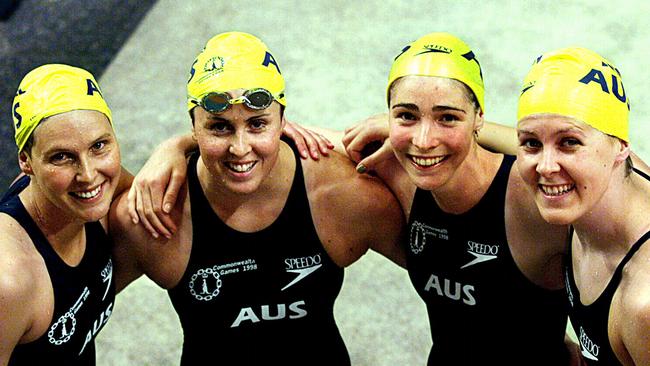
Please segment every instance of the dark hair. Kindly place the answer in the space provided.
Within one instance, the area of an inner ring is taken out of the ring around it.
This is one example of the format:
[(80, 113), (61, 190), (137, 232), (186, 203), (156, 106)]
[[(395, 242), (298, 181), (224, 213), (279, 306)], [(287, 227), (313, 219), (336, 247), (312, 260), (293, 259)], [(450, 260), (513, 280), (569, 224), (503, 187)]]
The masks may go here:
[(625, 175), (628, 176), (632, 173), (634, 166), (633, 167), (633, 162), (631, 156), (628, 156), (626, 159), (625, 163), (626, 173)]

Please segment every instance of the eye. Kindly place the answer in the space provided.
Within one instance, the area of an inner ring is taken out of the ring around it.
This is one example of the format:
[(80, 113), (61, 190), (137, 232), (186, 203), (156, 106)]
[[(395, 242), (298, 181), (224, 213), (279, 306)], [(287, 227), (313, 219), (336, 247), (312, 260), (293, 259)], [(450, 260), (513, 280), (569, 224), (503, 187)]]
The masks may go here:
[(97, 141), (92, 145), (91, 149), (95, 151), (99, 151), (103, 150), (107, 143), (106, 141)]
[(261, 119), (254, 119), (249, 122), (249, 126), (254, 130), (261, 130), (265, 128), (267, 124), (267, 123), (265, 120)]
[(69, 154), (64, 152), (60, 152), (54, 154), (50, 156), (49, 161), (54, 164), (62, 164), (70, 160), (72, 160), (73, 157)]
[(398, 119), (406, 120), (407, 121), (411, 121), (416, 120), (416, 116), (412, 113), (408, 111), (400, 111), (395, 114), (395, 118)]
[(209, 129), (218, 133), (226, 133), (232, 130), (232, 126), (228, 123), (224, 122), (215, 122), (208, 126)]
[(541, 142), (539, 140), (531, 138), (526, 138), (528, 139), (522, 139), (520, 142), (520, 146), (526, 149), (538, 149), (542, 147), (543, 146)]
[(575, 138), (569, 137), (565, 138), (564, 137), (561, 141), (561, 146), (564, 147), (573, 148), (582, 145), (581, 141)]
[(440, 121), (448, 123), (457, 121), (459, 120), (458, 116), (455, 115), (450, 113), (444, 113), (446, 114), (442, 114), (440, 118)]

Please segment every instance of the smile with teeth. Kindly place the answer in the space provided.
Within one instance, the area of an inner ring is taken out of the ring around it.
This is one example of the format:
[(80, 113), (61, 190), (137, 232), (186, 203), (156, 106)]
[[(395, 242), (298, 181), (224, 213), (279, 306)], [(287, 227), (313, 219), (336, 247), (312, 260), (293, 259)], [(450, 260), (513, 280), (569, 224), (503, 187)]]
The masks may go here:
[(226, 165), (228, 168), (236, 172), (240, 173), (244, 173), (250, 171), (256, 163), (257, 162), (241, 163), (227, 162)]
[(432, 157), (422, 157), (410, 156), (411, 160), (416, 164), (419, 166), (425, 167), (429, 167), (437, 164), (444, 160), (445, 158), (444, 156)]
[(91, 199), (97, 196), (101, 190), (101, 186), (102, 185), (98, 186), (94, 189), (90, 191), (76, 192), (71, 192), (72, 195), (83, 199)]
[(571, 184), (557, 185), (552, 185), (554, 186), (540, 184), (539, 186), (543, 193), (550, 196), (559, 196), (564, 194), (574, 189), (575, 185)]

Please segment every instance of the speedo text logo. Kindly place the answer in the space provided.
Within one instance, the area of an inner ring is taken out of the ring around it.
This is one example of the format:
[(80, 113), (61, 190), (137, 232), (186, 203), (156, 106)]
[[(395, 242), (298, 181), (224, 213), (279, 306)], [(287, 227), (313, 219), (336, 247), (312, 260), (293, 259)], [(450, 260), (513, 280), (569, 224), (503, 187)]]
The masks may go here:
[(589, 338), (584, 329), (580, 325), (579, 339), (581, 348), (581, 352), (584, 357), (591, 360), (598, 361), (598, 358), (600, 346), (599, 346)]
[(321, 258), (321, 254), (319, 253), (312, 256), (299, 257), (293, 258), (287, 258), (284, 260), (286, 272), (295, 273), (298, 275), (294, 279), (281, 289), (281, 292), (289, 288), (320, 268), (322, 267)]
[(498, 255), (499, 249), (499, 245), (492, 245), (475, 242), (471, 240), (467, 242), (467, 252), (475, 257), (472, 260), (461, 267), (463, 269), (479, 263), (485, 262), (491, 260), (496, 259)]

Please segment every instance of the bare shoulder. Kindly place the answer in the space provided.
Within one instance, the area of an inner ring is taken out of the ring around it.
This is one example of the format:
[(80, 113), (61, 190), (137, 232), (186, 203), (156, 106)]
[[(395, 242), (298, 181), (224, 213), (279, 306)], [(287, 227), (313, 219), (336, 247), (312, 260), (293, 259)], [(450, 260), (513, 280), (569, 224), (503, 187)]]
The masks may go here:
[(521, 271), (534, 283), (542, 287), (550, 289), (558, 289), (564, 286), (562, 275), (562, 259), (566, 250), (568, 230), (566, 226), (550, 224), (543, 219), (537, 208), (533, 194), (525, 184), (514, 166), (510, 173), (506, 197), (505, 212), (507, 237), (513, 257)]
[(133, 223), (128, 212), (127, 197), (129, 192), (124, 192), (114, 199), (110, 209), (108, 218), (110, 233), (114, 243), (114, 246), (123, 246), (128, 244), (131, 250), (135, 250), (139, 246), (144, 246), (149, 237), (143, 225)]
[(348, 158), (337, 152), (331, 152), (329, 157), (322, 158), (318, 161), (307, 161), (303, 162), (307, 190), (312, 204), (326, 202), (330, 212), (335, 212), (340, 215), (349, 216), (361, 214), (368, 216), (390, 205), (395, 199), (390, 190), (379, 178), (365, 174), (357, 173), (354, 165)]
[(366, 252), (370, 247), (375, 248), (380, 244), (384, 245), (396, 242), (403, 225), (403, 214), (399, 203), (388, 187), (377, 177), (357, 173), (352, 162), (346, 157), (333, 151), (329, 157), (314, 161), (303, 161), (306, 185), (313, 219), (320, 238), (334, 261), (341, 266), (349, 265)]
[(0, 289), (0, 342), (0, 359), (6, 349), (12, 350), (15, 345), (21, 340), (35, 338), (34, 334), (44, 331), (41, 326), (42, 322), (39, 312), (46, 313), (47, 307), (48, 292), (49, 277), (43, 260), (34, 247), (29, 236), (21, 226), (12, 218), (5, 214), (0, 214), (0, 230), (3, 234), (0, 238)]
[[(639, 320), (644, 318), (650, 323), (650, 242), (646, 241), (625, 266), (623, 272), (623, 276), (619, 287), (621, 292), (621, 298), (624, 308), (639, 316)], [(649, 326), (647, 336), (650, 337), (650, 328)]]
[(650, 264), (650, 243), (646, 242), (625, 266), (621, 283), (619, 287), (619, 297), (614, 299), (612, 313), (621, 318), (614, 323), (620, 325), (615, 332), (621, 334), (621, 340), (625, 350), (635, 365), (650, 364)]
[(128, 215), (127, 196), (127, 191), (114, 200), (109, 213), (109, 223), (110, 233), (113, 243), (113, 253), (116, 282), (118, 292), (143, 274), (145, 274), (160, 286), (164, 288), (171, 288), (180, 278), (181, 263), (186, 263), (191, 247), (191, 219), (187, 188), (185, 184), (179, 192), (179, 197), (171, 214), (178, 227), (177, 232), (168, 240), (162, 236), (156, 239), (152, 237), (142, 224), (134, 224)]

